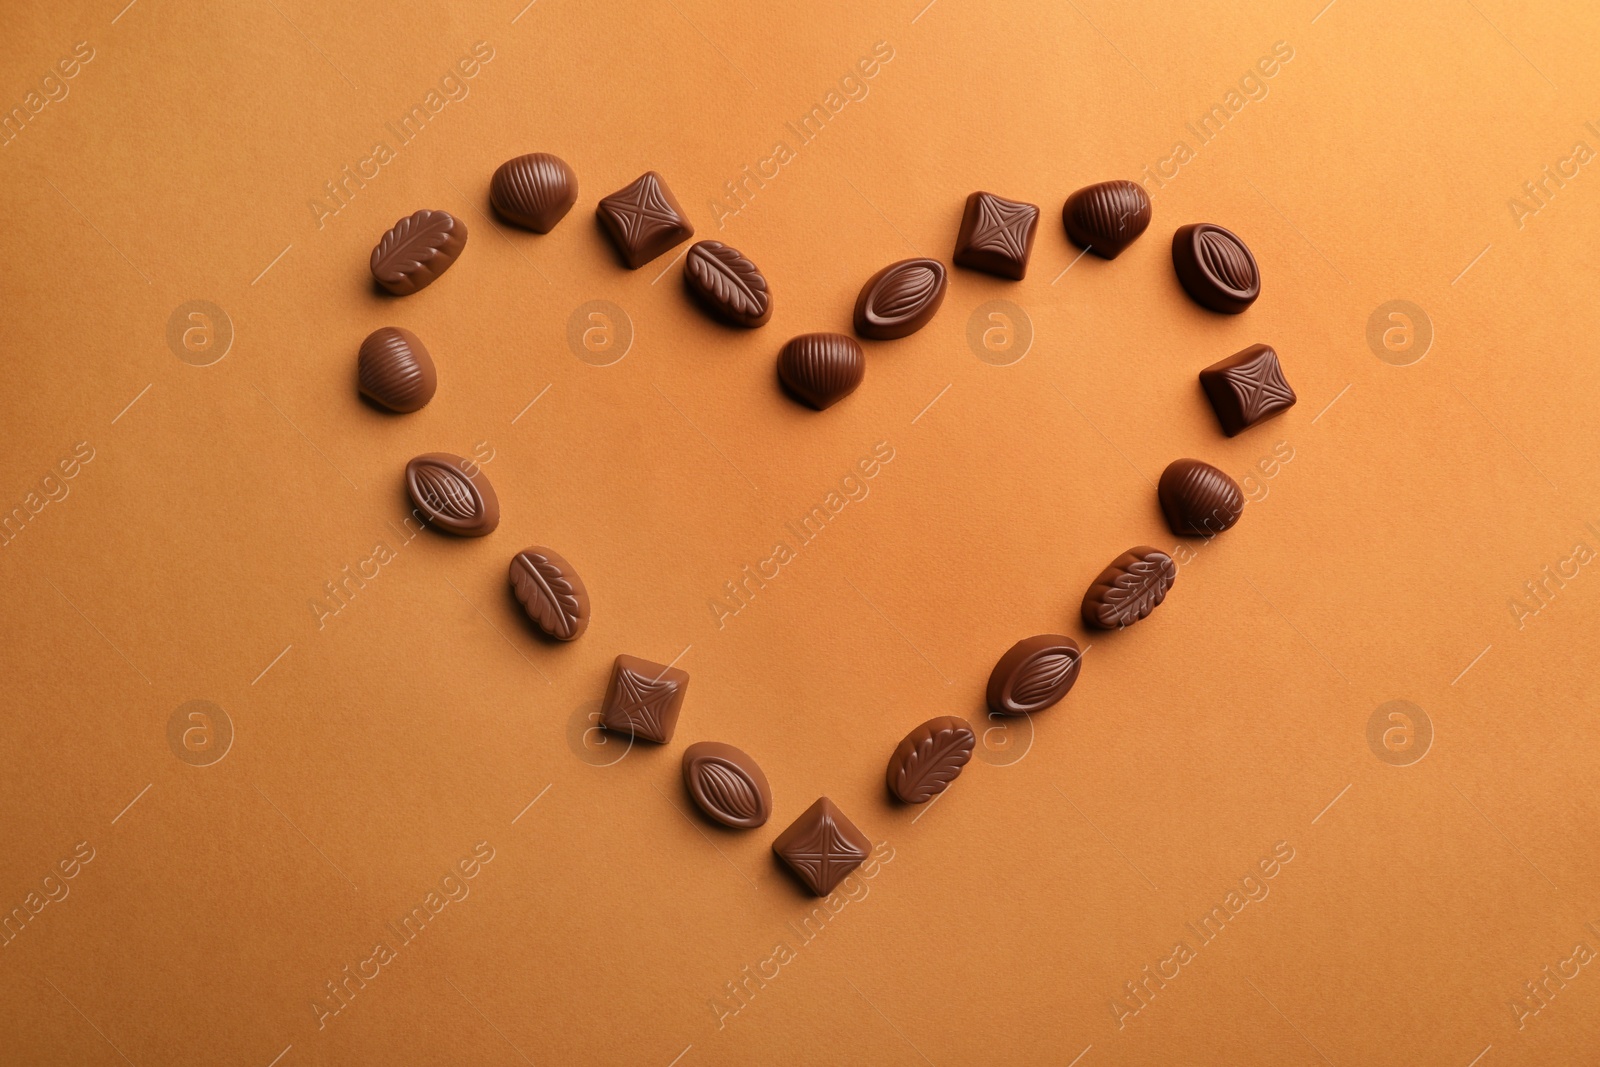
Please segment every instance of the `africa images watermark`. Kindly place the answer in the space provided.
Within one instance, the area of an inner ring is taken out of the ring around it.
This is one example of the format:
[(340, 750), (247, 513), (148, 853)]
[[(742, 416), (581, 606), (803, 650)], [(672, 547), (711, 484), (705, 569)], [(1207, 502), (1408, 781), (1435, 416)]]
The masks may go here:
[(436, 121), (451, 102), (464, 102), (472, 91), (469, 84), (496, 55), (493, 45), (481, 40), (472, 44), (469, 51), (451, 65), (424, 94), (419, 102), (414, 103), (396, 119), (385, 123), (383, 127), (394, 143), (386, 139), (376, 141), (368, 153), (353, 164), (345, 164), (332, 180), (324, 182), (322, 193), (308, 199), (307, 203), (318, 230), (324, 229), (326, 220), (339, 214), (369, 182), (378, 178), (383, 168), (398, 158), (398, 152), (413, 142), (430, 122)]
[[(895, 56), (895, 50), (888, 41), (877, 41), (870, 54), (861, 58), (840, 78), (836, 89), (830, 89), (797, 120), (784, 122), (785, 136), (774, 142), (768, 154), (752, 165), (744, 165), (736, 177), (724, 182), (722, 195), (708, 200), (719, 230), (726, 227), (728, 219), (736, 216), (754, 200), (760, 190), (781, 175), (783, 168), (798, 158), (797, 150), (813, 143), (830, 123), (836, 120), (850, 103), (865, 100), (870, 91), (869, 83)], [(792, 149), (788, 139), (791, 135), (795, 143)]]
[(758, 593), (782, 574), (782, 569), (797, 559), (801, 550), (817, 538), (831, 522), (836, 521), (849, 503), (865, 501), (870, 492), (869, 481), (896, 457), (895, 449), (886, 439), (878, 442), (841, 477), (837, 489), (831, 489), (820, 502), (784, 525), (785, 538), (775, 541), (768, 555), (753, 565), (745, 563), (736, 579), (724, 581), (722, 593), (708, 599), (707, 603), (718, 630), (724, 629), (727, 619), (737, 615), (751, 605)]

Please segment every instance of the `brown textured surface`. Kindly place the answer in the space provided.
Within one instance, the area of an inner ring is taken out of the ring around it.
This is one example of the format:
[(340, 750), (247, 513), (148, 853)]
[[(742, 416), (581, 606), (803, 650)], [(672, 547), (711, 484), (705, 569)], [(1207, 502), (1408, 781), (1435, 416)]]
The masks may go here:
[[(1600, 171), (1547, 180), (1600, 122), (1600, 12), (1591, 4), (1300, 2), (655, 4), (112, 1), (7, 5), (0, 55), (5, 113), (58, 72), (0, 158), (6, 209), (0, 648), (0, 909), (45, 905), (0, 952), (0, 1064), (159, 1067), (380, 1067), (851, 1064), (945, 1067), (1328, 1067), (1500, 1067), (1584, 1066), (1600, 1040), (1600, 975), (1591, 963), (1520, 1025), (1509, 1005), (1596, 935), (1600, 871), (1594, 848), (1600, 562), (1600, 462), (1600, 302), (1594, 300)], [(781, 393), (772, 366), (782, 341), (809, 330), (847, 331), (862, 282), (898, 258), (949, 257), (964, 198), (977, 187), (1037, 202), (1045, 212), (1023, 283), (954, 268), (940, 313), (913, 336), (868, 347), (869, 381), (821, 417)], [(629, 274), (592, 217), (596, 199), (655, 167), (700, 232), (752, 255), (778, 295), (768, 326), (740, 332), (711, 321), (682, 291), (674, 250)], [(439, 448), (480, 462), (502, 499), (501, 529), (477, 541), (414, 531), (400, 468)], [(1237, 318), (1194, 305), (1173, 275), (1171, 230), (1204, 218), (1244, 235), (1267, 277), (1263, 298)], [(473, 232), (465, 255), (428, 291), (396, 300), (375, 290), (366, 263), (379, 234), (421, 205), (459, 211)], [(702, 819), (680, 784), (681, 751), (702, 738), (732, 742), (758, 758), (776, 794), (766, 826), (727, 832)], [(688, 669), (693, 689), (671, 745), (631, 744), (594, 721), (618, 651)], [(826, 793), (875, 844), (829, 901), (811, 899), (770, 853), (773, 836)], [(1085, 647), (1083, 674), (1065, 701), (1033, 717), (988, 718), (984, 682), (1015, 640), (1051, 630)], [(1139, 542), (1173, 555), (1180, 584), (1152, 618), (1118, 635), (1083, 628), (1077, 598), (1114, 554)], [(1259, 340), (1274, 344), (1300, 402), (1234, 439), (1223, 436), (1195, 373)], [(884, 761), (912, 725), (946, 713), (970, 720), (980, 741), (959, 782), (931, 804), (902, 808), (884, 790)], [(510, 555), (536, 543), (565, 553), (596, 599), (588, 632), (571, 644), (541, 640), (506, 584)], [(386, 324), (415, 331), (439, 365), (436, 397), (412, 416), (376, 411), (355, 389), (356, 346)], [(559, 153), (580, 175), (580, 202), (547, 236), (506, 225), (487, 202), (494, 169), (531, 148)], [(1080, 252), (1059, 225), (1066, 195), (1112, 175), (1146, 182), (1156, 222), (1112, 263)], [(1175, 457), (1204, 458), (1241, 484), (1245, 519), (1211, 541), (1169, 533), (1152, 484)], [(445, 907), (342, 1007), (328, 991), (431, 892)], [(998, 299), (1028, 352), (1004, 367), (975, 355), (967, 330)], [(568, 321), (593, 300), (615, 307), (579, 323), (615, 345), (599, 367), (573, 353)], [(1184, 939), (1196, 955), (1142, 1004), (1128, 996)], [(1234, 892), (1242, 908), (1210, 942), (1187, 931)], [(388, 130), (418, 106), (428, 121), (408, 142)]]

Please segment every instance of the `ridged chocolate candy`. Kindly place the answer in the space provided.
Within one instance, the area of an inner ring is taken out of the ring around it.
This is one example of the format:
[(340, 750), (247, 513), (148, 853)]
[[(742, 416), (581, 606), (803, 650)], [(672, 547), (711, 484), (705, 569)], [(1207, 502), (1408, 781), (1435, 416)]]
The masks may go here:
[(733, 746), (717, 742), (699, 742), (689, 746), (683, 754), (682, 769), (685, 784), (696, 804), (706, 816), (723, 825), (740, 829), (759, 827), (768, 820), (772, 807), (772, 793), (766, 777), (757, 763), (747, 754)]
[(1107, 260), (1114, 259), (1145, 232), (1151, 221), (1152, 204), (1144, 188), (1134, 181), (1113, 180), (1090, 185), (1075, 192), (1066, 200), (1063, 210), (1063, 222), (1068, 237), (1074, 244)]
[(928, 323), (941, 306), (947, 287), (947, 274), (944, 266), (938, 259), (914, 258), (893, 263), (873, 275), (860, 291), (854, 312), (854, 328), (859, 336), (879, 340), (901, 338), (918, 330)]
[(560, 641), (571, 641), (581, 636), (589, 624), (590, 601), (585, 585), (570, 563), (555, 551), (542, 546), (533, 546), (519, 552), (510, 563), (509, 580), (514, 594), (530, 619), (547, 635)]
[(415, 506), (427, 523), (444, 532), (465, 537), (485, 536), (498, 526), (500, 511), (497, 496), (479, 464), (449, 453), (430, 453), (413, 458), (406, 467), (405, 479), (408, 492)]
[(382, 327), (368, 335), (361, 345), (358, 360), (359, 391), (375, 403), (394, 412), (407, 413), (418, 410), (427, 404), (436, 392), (437, 378), (434, 363), (422, 342), (411, 331), (398, 327)]
[(577, 177), (571, 166), (555, 155), (540, 152), (518, 156), (502, 164), (493, 175), (490, 188), (491, 201), (499, 214), (510, 222), (539, 233), (548, 233), (568, 212), (575, 203), (578, 193)]
[(754, 329), (766, 323), (773, 312), (769, 284), (755, 264), (736, 249), (717, 241), (705, 240), (692, 245), (685, 258), (684, 273), (685, 283), (698, 302), (715, 317), (732, 325)]
[(370, 256), (370, 270), (377, 283), (393, 295), (410, 295), (431, 284), (454, 263), (464, 248), (468, 233), (464, 221), (444, 211), (423, 209), (401, 219), (383, 235)]
[(860, 344), (847, 335), (832, 333), (812, 333), (794, 337), (781, 350), (778, 360), (778, 373), (784, 385), (797, 399), (818, 410), (824, 410), (853, 392), (864, 378), (864, 354)]
[(1210, 224), (1191, 224), (1179, 228), (1174, 234), (1172, 248), (1174, 266), (1181, 285), (1198, 304), (1221, 313), (1240, 314), (1259, 297), (1261, 280), (1257, 264), (1251, 252), (1241, 239), (1227, 229)]
[(1227, 474), (1214, 466), (1195, 459), (1178, 459), (1169, 464), (1159, 479), (1158, 496), (1161, 508), (1172, 531), (1177, 535), (1209, 537), (1231, 528), (1241, 517), (1245, 502), (1240, 486)]
[(886, 771), (886, 783), (890, 793), (905, 804), (924, 804), (944, 791), (960, 773), (970, 759), (976, 744), (976, 736), (969, 722), (957, 716), (941, 716), (922, 723), (904, 738), (891, 756)]
[(1085, 594), (1082, 605), (1082, 616), (1086, 624), (1095, 628), (1109, 630), (1125, 628), (1143, 619), (1160, 604), (1175, 581), (1177, 570), (1173, 560), (1163, 552), (1147, 546), (1137, 546), (1120, 556), (1100, 574)]
[(1044, 634), (1027, 638), (1014, 644), (995, 665), (988, 680), (986, 702), (993, 713), (1007, 715), (1023, 715), (1045, 710), (1061, 700), (1074, 685), (1080, 672), (1081, 656), (1078, 644), (1070, 637), (1058, 634)]

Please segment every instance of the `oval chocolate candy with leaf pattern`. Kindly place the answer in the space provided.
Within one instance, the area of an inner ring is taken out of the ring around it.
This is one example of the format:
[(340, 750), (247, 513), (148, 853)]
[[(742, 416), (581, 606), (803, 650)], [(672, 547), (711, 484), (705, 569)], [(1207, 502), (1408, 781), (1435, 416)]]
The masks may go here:
[(498, 499), (486, 476), (476, 462), (448, 453), (430, 453), (416, 457), (407, 464), (405, 475), (406, 487), (420, 517), (430, 525), (444, 532), (463, 537), (485, 536), (497, 527), (500, 515)]
[(1123, 629), (1143, 619), (1160, 604), (1175, 581), (1177, 568), (1170, 556), (1150, 546), (1136, 546), (1115, 559), (1098, 577), (1085, 594), (1082, 605), (1082, 617), (1088, 626), (1105, 630)]
[(685, 258), (684, 277), (687, 287), (701, 305), (716, 318), (735, 326), (755, 328), (767, 323), (773, 310), (769, 284), (756, 265), (736, 249), (717, 241), (705, 240), (692, 245)]
[(986, 691), (986, 702), (993, 713), (1007, 715), (1023, 715), (1045, 710), (1061, 700), (1075, 684), (1080, 671), (1081, 653), (1077, 644), (1071, 637), (1058, 634), (1042, 634), (1019, 641), (1001, 657), (991, 672)]
[(586, 587), (570, 563), (556, 552), (543, 546), (532, 546), (521, 551), (510, 561), (509, 580), (514, 594), (530, 619), (548, 636), (561, 641), (574, 641), (587, 629), (590, 617), (590, 602)]
[(370, 259), (371, 273), (379, 285), (394, 295), (410, 295), (431, 284), (457, 260), (467, 240), (467, 227), (462, 220), (445, 211), (423, 209), (399, 220), (380, 240), (373, 250)]
[(870, 278), (860, 291), (854, 312), (854, 328), (861, 337), (880, 340), (905, 337), (926, 325), (941, 306), (947, 287), (947, 273), (941, 261), (928, 258), (915, 258), (900, 261), (885, 267)]
[(733, 746), (718, 742), (699, 742), (689, 746), (683, 754), (682, 769), (685, 784), (696, 804), (706, 816), (723, 825), (740, 829), (759, 827), (767, 821), (772, 811), (772, 794), (766, 777), (759, 766), (748, 754)]
[(886, 786), (896, 798), (907, 804), (922, 804), (942, 793), (959, 774), (970, 759), (976, 744), (976, 735), (967, 720), (954, 716), (940, 716), (922, 723), (904, 738), (890, 758), (886, 772)]

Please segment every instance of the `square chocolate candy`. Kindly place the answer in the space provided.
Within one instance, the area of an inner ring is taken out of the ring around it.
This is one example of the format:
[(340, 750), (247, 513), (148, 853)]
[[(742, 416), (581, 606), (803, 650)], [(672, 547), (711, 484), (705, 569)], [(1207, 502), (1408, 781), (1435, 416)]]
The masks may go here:
[(816, 896), (826, 896), (867, 858), (871, 849), (871, 841), (826, 797), (822, 797), (793, 822), (773, 843), (773, 850)]
[(629, 269), (637, 269), (693, 235), (694, 231), (672, 193), (658, 173), (650, 170), (629, 185), (601, 200), (597, 207), (597, 213)]
[(957, 265), (1015, 280), (1024, 279), (1033, 245), (1040, 213), (1038, 207), (1029, 203), (1012, 201), (982, 191), (971, 194), (967, 200), (953, 258)]
[(618, 655), (602, 706), (601, 725), (610, 731), (665, 745), (671, 740), (690, 678), (685, 671), (630, 655)]
[(1225, 434), (1231, 437), (1256, 424), (1293, 406), (1298, 398), (1284, 377), (1276, 352), (1267, 344), (1255, 344), (1200, 371), (1199, 378)]

